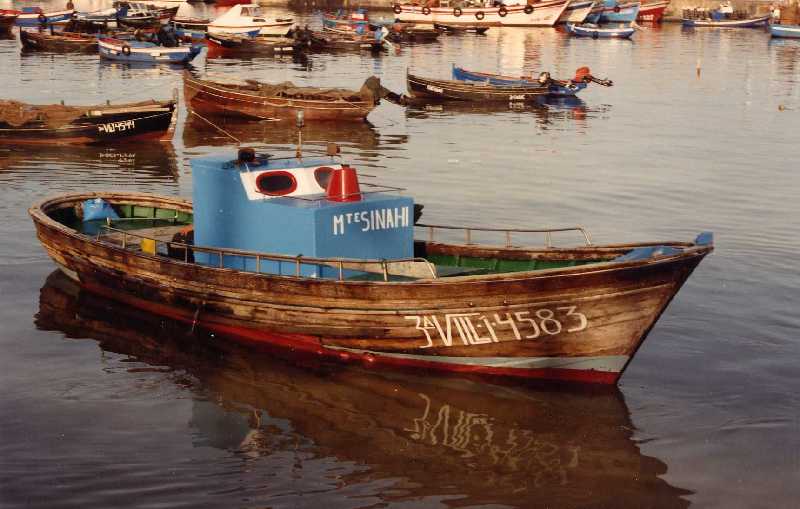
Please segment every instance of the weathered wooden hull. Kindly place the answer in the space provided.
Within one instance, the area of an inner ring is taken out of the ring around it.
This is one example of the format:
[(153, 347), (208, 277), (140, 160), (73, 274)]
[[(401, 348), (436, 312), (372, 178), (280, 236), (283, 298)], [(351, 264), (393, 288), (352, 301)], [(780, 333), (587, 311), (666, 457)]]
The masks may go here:
[[(277, 346), (331, 359), (456, 372), (614, 384), (662, 312), (688, 276), (713, 246), (682, 244), (681, 254), (635, 261), (601, 263), (557, 269), (391, 282), (333, 280), (246, 272), (207, 266), (137, 252), (78, 233), (47, 216), (55, 210), (69, 208), (89, 198), (101, 197), (112, 203), (128, 203), (191, 212), (191, 203), (182, 199), (132, 193), (81, 193), (45, 200), (29, 209), (44, 249), (62, 270), (88, 290), (129, 305), (198, 326), (245, 343)], [(427, 255), (459, 253), (477, 257), (543, 257), (608, 259), (632, 249), (634, 245), (545, 250), (428, 243), (422, 246)]]
[(88, 36), (80, 34), (63, 34), (65, 33), (52, 34), (45, 32), (40, 32), (24, 30), (20, 30), (20, 41), (24, 47), (31, 50), (59, 52), (82, 52), (89, 53), (97, 51), (97, 39), (92, 36)]
[[(0, 122), (0, 144), (95, 144), (150, 139), (171, 140), (177, 117), (177, 106), (175, 101), (155, 103), (151, 109), (141, 110), (134, 112), (122, 112), (90, 117), (82, 117), (62, 127), (50, 128), (45, 124), (37, 123), (14, 126)], [(125, 104), (118, 107), (124, 108)]]
[(364, 101), (358, 102), (327, 100), (306, 100), (281, 97), (265, 97), (220, 84), (194, 78), (187, 73), (184, 77), (184, 95), (191, 109), (195, 111), (251, 119), (277, 118), (287, 120), (295, 120), (298, 111), (303, 111), (305, 120), (346, 121), (363, 121), (375, 105)]
[(532, 5), (515, 5), (492, 7), (435, 7), (431, 8), (419, 5), (403, 4), (395, 4), (394, 9), (398, 21), (416, 23), (480, 26), (517, 26), (521, 27), (544, 26), (553, 26), (566, 9), (570, 0), (545, 0)]
[(435, 80), (407, 74), (407, 88), (413, 98), (429, 100), (448, 101), (464, 101), (513, 102), (530, 102), (547, 95), (549, 90), (547, 86), (497, 86), (477, 84), (454, 80)]

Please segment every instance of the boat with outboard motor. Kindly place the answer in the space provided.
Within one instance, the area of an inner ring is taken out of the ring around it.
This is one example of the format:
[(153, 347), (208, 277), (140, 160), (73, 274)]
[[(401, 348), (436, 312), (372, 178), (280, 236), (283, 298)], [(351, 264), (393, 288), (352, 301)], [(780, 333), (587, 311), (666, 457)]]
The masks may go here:
[(250, 33), (257, 29), (260, 35), (284, 35), (291, 27), (293, 23), (293, 18), (285, 17), (275, 18), (264, 16), (260, 6), (255, 4), (238, 4), (232, 6), (229, 10), (209, 23), (207, 30), (209, 34), (239, 34)]
[(171, 140), (177, 116), (177, 108), (175, 99), (170, 101), (148, 101), (128, 104), (80, 106), (54, 105), (32, 105), (15, 101), (0, 101), (0, 144), (89, 144), (148, 139)]
[[(455, 80), (499, 86), (537, 86), (543, 78), (540, 74), (538, 79), (532, 76), (521, 76), (517, 77), (471, 71), (458, 67), (454, 64), (452, 68), (452, 78)], [(576, 70), (575, 77), (566, 80), (550, 79), (549, 84), (548, 96), (573, 96), (587, 87), (590, 82), (609, 87), (613, 85), (613, 81), (606, 79), (599, 79), (592, 76), (590, 68), (585, 66)], [(546, 77), (550, 77), (548, 72)]]
[(532, 102), (548, 95), (551, 79), (548, 73), (542, 73), (537, 81), (517, 84), (499, 86), (480, 82), (471, 82), (459, 80), (443, 80), (427, 78), (407, 73), (407, 88), (410, 95), (401, 99), (403, 103), (408, 103), (431, 101), (463, 101), (517, 103)]
[(484, 26), (515, 26), (519, 27), (554, 26), (569, 4), (570, 0), (543, 0), (533, 3), (513, 3), (488, 6), (445, 6), (437, 0), (424, 5), (414, 4), (394, 4), (393, 9), (398, 21), (402, 22), (453, 25)]
[[(129, 306), (184, 322), (188, 329), (213, 332), (218, 341), (231, 340), (257, 347), (283, 348), (297, 355), (382, 366), (484, 375), (615, 384), (662, 313), (700, 261), (713, 250), (712, 234), (700, 234), (694, 241), (595, 245), (584, 228), (524, 229), (426, 225), (417, 221), (422, 209), (398, 188), (360, 183), (357, 171), (337, 158), (335, 145), (322, 157), (279, 158), (242, 148), (238, 156), (222, 155), (192, 160), (193, 199), (128, 192), (76, 192), (40, 200), (29, 209), (40, 243), (59, 268), (86, 290)], [(552, 236), (574, 234), (584, 242), (573, 247), (553, 247)], [(544, 236), (546, 245), (523, 247), (517, 242), (525, 235)], [(464, 243), (438, 241), (436, 234), (464, 234)], [(504, 240), (477, 244), (476, 236), (492, 234)]]

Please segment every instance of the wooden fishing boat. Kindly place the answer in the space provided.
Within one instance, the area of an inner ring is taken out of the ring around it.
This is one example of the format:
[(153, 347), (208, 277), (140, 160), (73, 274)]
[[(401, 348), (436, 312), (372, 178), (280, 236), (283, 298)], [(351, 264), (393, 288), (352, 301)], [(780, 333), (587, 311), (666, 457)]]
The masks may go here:
[(184, 95), (190, 108), (195, 111), (251, 119), (273, 119), (294, 120), (298, 112), (302, 111), (306, 120), (336, 121), (363, 121), (379, 102), (380, 81), (375, 78), (368, 78), (359, 91), (332, 88), (296, 87), (291, 83), (271, 84), (250, 80), (243, 84), (220, 83), (196, 78), (184, 71)]
[(363, 34), (349, 33), (342, 33), (331, 31), (312, 31), (310, 37), (310, 46), (316, 50), (335, 51), (380, 51), (384, 48), (383, 36), (382, 32), (373, 33), (369, 32)]
[(518, 26), (522, 27), (539, 26), (554, 26), (567, 7), (569, 0), (542, 0), (524, 5), (503, 5), (487, 7), (477, 7), (439, 6), (439, 2), (433, 2), (432, 6), (415, 4), (394, 4), (393, 9), (398, 21), (416, 23), (480, 26)]
[(256, 55), (269, 55), (267, 56), (286, 54), (292, 54), (308, 47), (308, 45), (290, 38), (269, 36), (271, 37), (255, 37), (243, 36), (232, 34), (206, 34), (209, 52), (210, 56), (245, 53)]
[(97, 52), (97, 38), (91, 35), (68, 32), (61, 32), (28, 30), (20, 29), (20, 40), (24, 48), (32, 50), (59, 52)]
[(550, 78), (548, 77), (542, 82), (531, 84), (503, 86), (497, 86), (489, 84), (472, 83), (456, 80), (436, 80), (409, 74), (407, 76), (407, 86), (411, 100), (438, 101), (462, 101), (501, 102), (506, 103), (535, 101), (548, 95)]
[(290, 29), (293, 23), (293, 18), (275, 18), (264, 16), (260, 6), (253, 4), (238, 4), (232, 6), (227, 12), (212, 21), (208, 26), (208, 33), (217, 34), (237, 34), (250, 33), (257, 29), (260, 35), (283, 35)]
[[(235, 160), (223, 156), (192, 161), (195, 200), (126, 192), (87, 192), (66, 194), (40, 201), (28, 209), (43, 247), (62, 271), (90, 292), (215, 333), (216, 337), (344, 362), (513, 377), (615, 384), (664, 309), (700, 261), (714, 249), (712, 235), (703, 233), (693, 242), (593, 245), (583, 229), (529, 230), (492, 230), (507, 239), (505, 244), (477, 244), (472, 240), (481, 228), (466, 228), (466, 244), (438, 242), (433, 235), (450, 228), (412, 223), (413, 199), (389, 188), (361, 189), (355, 170), (334, 159), (270, 159), (245, 151)], [(574, 247), (511, 247), (512, 236), (535, 233), (547, 236), (566, 230), (584, 234), (585, 244)], [(244, 245), (271, 245), (272, 253), (240, 247)], [(415, 227), (426, 239), (414, 240)]]
[(170, 140), (173, 134), (177, 114), (176, 101), (149, 101), (130, 104), (83, 106), (45, 105), (31, 105), (14, 101), (0, 101), (0, 144), (85, 144), (147, 139)]
[(800, 25), (793, 25), (771, 24), (770, 27), (770, 33), (772, 37), (779, 38), (800, 38)]
[(442, 31), (430, 25), (421, 25), (405, 23), (395, 23), (389, 27), (388, 35), (384, 36), (392, 42), (401, 43), (413, 43), (432, 42), (437, 40)]
[(0, 9), (0, 32), (8, 32), (15, 23), (17, 19), (21, 12), (20, 11), (4, 9)]
[(666, 9), (670, 5), (670, 0), (646, 0), (642, 2), (636, 21), (658, 23), (663, 20), (663, 16)]
[(737, 11), (729, 1), (721, 2), (718, 8), (709, 10), (704, 8), (694, 9), (684, 9), (683, 14), (682, 23), (684, 27), (712, 27), (735, 28), (753, 28), (767, 25), (771, 16), (769, 14), (762, 16), (754, 17), (744, 11)]
[(625, 1), (621, 2), (617, 0), (599, 0), (603, 7), (601, 9), (598, 23), (629, 23), (635, 21), (638, 15), (641, 5), (640, 0), (630, 1)]
[(567, 7), (558, 19), (556, 23), (583, 23), (591, 11), (595, 3), (595, 0), (569, 0)]
[(170, 19), (175, 16), (179, 7), (167, 7), (169, 8), (158, 7), (138, 2), (118, 2), (116, 5), (119, 9), (115, 17), (116, 21), (121, 26), (134, 28), (157, 27), (161, 25), (169, 23)]
[(145, 63), (149, 64), (162, 63), (180, 64), (188, 62), (201, 52), (202, 45), (185, 45), (174, 47), (165, 47), (152, 42), (147, 42), (135, 40), (127, 40), (104, 37), (98, 40), (98, 49), (101, 57), (110, 60), (131, 63)]
[(433, 23), (434, 28), (448, 34), (473, 33), (477, 35), (483, 35), (491, 28), (488, 26), (460, 25), (451, 25), (449, 24)]
[[(451, 77), (455, 80), (499, 86), (539, 86), (543, 77), (523, 76), (517, 77), (471, 71), (453, 65)], [(595, 83), (605, 86), (613, 86), (612, 80), (595, 78), (588, 67), (580, 67), (572, 79), (565, 80), (549, 79), (548, 96), (573, 96), (587, 87), (589, 83)]]
[(607, 27), (603, 27), (593, 24), (585, 23), (581, 25), (566, 24), (567, 32), (574, 36), (583, 37), (590, 37), (595, 39), (602, 38), (612, 38), (629, 39), (635, 34), (635, 29), (629, 26)]

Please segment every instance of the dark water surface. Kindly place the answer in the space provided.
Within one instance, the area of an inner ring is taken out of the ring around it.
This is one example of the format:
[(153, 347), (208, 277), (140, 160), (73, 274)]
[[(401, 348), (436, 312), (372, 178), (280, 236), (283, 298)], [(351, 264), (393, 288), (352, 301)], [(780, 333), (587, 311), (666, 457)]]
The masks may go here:
[[(453, 36), (386, 55), (314, 55), (306, 61), (287, 59), (211, 60), (202, 55), (194, 65), (205, 76), (355, 87), (373, 73), (389, 88), (402, 92), (407, 66), (426, 76), (447, 77), (452, 62), (477, 70), (517, 73), (545, 70), (568, 77), (582, 64), (615, 81), (614, 88), (590, 87), (577, 105), (552, 104), (522, 111), (473, 109), (409, 110), (383, 103), (368, 117), (372, 125), (307, 125), (304, 136), (309, 152), (322, 151), (326, 141), (339, 141), (348, 160), (386, 184), (401, 186), (424, 205), (428, 222), (529, 227), (583, 224), (598, 242), (693, 238), (699, 231), (714, 230), (718, 249), (703, 262), (662, 317), (616, 389), (597, 393), (487, 384), (463, 379), (296, 365), (238, 351), (200, 350), (184, 327), (86, 295), (58, 274), (38, 243), (25, 209), (34, 201), (53, 192), (108, 188), (191, 195), (190, 158), (236, 148), (233, 139), (182, 111), (174, 142), (102, 148), (0, 147), (0, 507), (398, 507), (797, 507), (800, 496), (800, 274), (797, 258), (800, 240), (800, 42), (772, 42), (761, 30), (687, 30), (669, 25), (637, 33), (635, 42), (574, 40), (555, 30), (491, 29), (486, 37)], [(21, 53), (18, 40), (0, 40), (0, 97), (31, 102), (81, 104), (169, 97), (181, 84), (181, 68), (134, 68), (102, 62), (95, 56)], [(292, 149), (297, 130), (269, 123), (225, 124), (230, 135), (247, 144), (261, 144), (274, 153)], [(78, 1), (78, 9), (101, 8), (105, 3)]]

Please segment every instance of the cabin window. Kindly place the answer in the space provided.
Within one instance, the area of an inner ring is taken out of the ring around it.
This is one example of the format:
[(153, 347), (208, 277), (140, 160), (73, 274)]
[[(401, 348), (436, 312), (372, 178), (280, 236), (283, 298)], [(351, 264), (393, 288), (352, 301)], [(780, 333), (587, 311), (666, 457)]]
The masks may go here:
[(329, 167), (318, 167), (314, 172), (314, 177), (319, 186), (324, 189), (327, 189), (328, 185), (333, 169)]
[(259, 192), (271, 196), (283, 196), (288, 195), (295, 191), (297, 187), (297, 182), (294, 176), (290, 173), (283, 171), (277, 171), (275, 172), (265, 172), (258, 176), (256, 180), (256, 186)]

